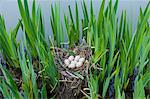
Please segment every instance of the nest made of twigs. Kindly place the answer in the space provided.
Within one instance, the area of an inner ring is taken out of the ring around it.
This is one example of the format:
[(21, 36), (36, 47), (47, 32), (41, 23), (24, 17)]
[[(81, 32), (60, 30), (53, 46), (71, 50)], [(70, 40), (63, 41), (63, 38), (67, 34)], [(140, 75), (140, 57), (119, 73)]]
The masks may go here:
[[(58, 95), (57, 97), (64, 99), (70, 99), (68, 98), (74, 99), (79, 98), (81, 95), (80, 89), (81, 91), (81, 89), (86, 87), (87, 89), (87, 83), (86, 76), (88, 72), (89, 68), (90, 58), (91, 60), (92, 50), (91, 51), (90, 47), (83, 45), (79, 46), (78, 46), (74, 48), (68, 49), (54, 48), (55, 63), (57, 67), (60, 74), (60, 83)], [(68, 67), (64, 65), (64, 60), (68, 58), (70, 54), (74, 54), (74, 56), (79, 55), (80, 55), (80, 56), (85, 58), (85, 62), (84, 63), (81, 67), (72, 69), (66, 68)]]

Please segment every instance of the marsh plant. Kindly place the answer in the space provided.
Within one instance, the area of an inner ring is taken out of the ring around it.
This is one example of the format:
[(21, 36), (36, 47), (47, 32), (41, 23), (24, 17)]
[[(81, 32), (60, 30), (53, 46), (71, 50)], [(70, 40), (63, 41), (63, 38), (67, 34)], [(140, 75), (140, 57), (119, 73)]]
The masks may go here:
[(9, 34), (6, 30), (5, 22), (2, 16), (0, 14), (0, 49), (3, 55), (3, 58), (8, 61), (6, 61), (8, 65), (11, 65), (15, 67), (19, 67), (19, 63), (18, 59), (17, 48), (19, 46), (19, 42), (16, 41), (16, 37), (20, 26), (21, 25), (21, 21), (19, 21), (15, 28), (10, 30)]
[[(50, 4), (50, 26), (54, 37), (49, 38), (49, 43), (46, 39), (42, 11), (39, 6), (35, 6), (37, 1), (33, 0), (31, 13), (29, 10), (27, 0), (18, 0), (18, 8), (20, 12), (21, 18), (15, 28), (7, 32), (5, 25), (4, 18), (0, 14), (0, 50), (6, 63), (6, 66), (0, 65), (0, 97), (9, 99), (14, 98), (18, 99), (39, 98), (45, 99), (50, 98), (62, 98), (66, 99), (87, 98), (91, 99), (106, 98), (110, 98), (123, 99), (128, 98), (141, 99), (150, 98), (150, 28), (149, 24), (150, 16), (150, 0), (145, 8), (145, 9), (140, 8), (140, 13), (138, 17), (137, 25), (135, 30), (133, 30), (132, 21), (129, 21), (125, 10), (122, 11), (121, 16), (117, 17), (118, 4), (119, 0), (115, 0), (115, 4), (110, 0), (108, 4), (103, 0), (100, 5), (98, 17), (95, 16), (92, 0), (90, 0), (90, 12), (88, 9), (85, 0), (81, 1), (82, 10), (79, 14), (79, 2), (75, 2), (75, 13), (74, 17), (70, 4), (68, 7), (69, 14), (63, 13), (63, 16), (60, 15), (60, 11), (59, 4)], [(18, 30), (21, 26), (23, 40), (17, 41), (16, 39)], [(77, 63), (74, 62), (75, 60), (84, 59), (81, 65), (77, 68)], [(79, 18), (83, 13), (83, 19)], [(68, 47), (62, 46), (67, 45)]]

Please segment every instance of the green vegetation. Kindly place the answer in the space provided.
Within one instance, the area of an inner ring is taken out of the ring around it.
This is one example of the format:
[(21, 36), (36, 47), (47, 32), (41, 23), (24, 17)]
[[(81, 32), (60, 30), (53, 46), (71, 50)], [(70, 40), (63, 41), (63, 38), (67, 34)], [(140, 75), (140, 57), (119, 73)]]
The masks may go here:
[(16, 40), (16, 35), (17, 37), (18, 30), (21, 24), (21, 21), (19, 21), (15, 28), (8, 33), (7, 33), (4, 20), (2, 16), (0, 14), (0, 49), (2, 53), (5, 60), (8, 60), (6, 61), (8, 65), (11, 65), (15, 67), (19, 67), (18, 56), (17, 52), (17, 48), (19, 45), (19, 44)]
[(21, 1), (22, 0), (16, 0), (18, 1), (18, 5), (20, 13), (23, 23), (24, 27), (24, 31), (26, 35), (27, 39), (28, 46), (27, 44), (27, 46), (30, 51), (32, 56), (35, 58), (37, 57), (37, 53), (35, 45), (36, 45), (39, 39), (42, 43), (43, 42), (44, 45), (45, 41), (45, 33), (44, 26), (43, 22), (41, 9), (39, 8), (40, 7), (36, 8), (35, 0), (33, 0), (32, 11), (32, 17), (30, 14), (28, 6), (27, 0), (24, 0), (24, 7), (23, 4)]
[[(117, 16), (118, 0), (113, 4), (112, 0), (109, 1), (107, 6), (105, 0), (102, 0), (97, 19), (95, 15), (92, 0), (90, 2), (90, 11), (88, 12), (86, 4), (84, 0), (81, 0), (82, 12), (79, 13), (79, 6), (78, 2), (75, 2), (75, 16), (73, 16), (71, 6), (68, 6), (68, 14), (64, 14), (63, 18), (61, 18), (59, 5), (50, 5), (51, 11), (50, 21), (53, 34), (53, 39), (50, 39), (50, 43), (46, 41), (45, 32), (43, 21), (42, 14), (40, 7), (36, 8), (36, 4), (35, 0), (33, 0), (32, 11), (32, 17), (30, 14), (27, 0), (24, 0), (24, 4), (21, 0), (18, 0), (18, 6), (20, 11), (21, 19), (18, 23), (14, 29), (7, 33), (5, 26), (4, 19), (0, 15), (0, 50), (6, 62), (6, 68), (0, 64), (0, 69), (3, 75), (0, 75), (0, 91), (4, 97), (9, 99), (14, 98), (18, 99), (27, 98), (36, 99), (40, 98), (44, 99), (49, 98), (58, 98), (60, 92), (61, 86), (69, 83), (64, 82), (67, 80), (61, 75), (66, 71), (70, 71), (66, 68), (59, 68), (63, 66), (63, 60), (59, 54), (60, 52), (64, 58), (66, 53), (73, 56), (75, 54), (74, 50), (78, 47), (82, 49), (85, 47), (85, 42), (92, 54), (89, 58), (85, 57), (87, 60), (87, 64), (84, 64), (85, 68), (84, 69), (86, 76), (77, 71), (73, 71), (71, 75), (75, 78), (79, 78), (81, 82), (82, 80), (81, 86), (78, 87), (78, 98), (86, 97), (90, 99), (107, 98), (112, 97), (118, 99), (132, 98), (137, 99), (144, 99), (150, 97), (150, 50), (150, 28), (149, 24), (150, 16), (150, 1), (144, 10), (140, 7), (140, 14), (138, 18), (137, 26), (135, 31), (133, 31), (132, 22), (128, 20), (125, 9), (122, 13), (120, 17)], [(23, 35), (22, 36), (23, 40), (17, 43), (16, 38), (18, 30), (22, 24)], [(14, 71), (16, 73), (18, 68), (21, 72), (19, 78), (20, 82), (19, 83), (14, 79), (16, 79)], [(70, 47), (67, 49), (63, 45), (66, 44)], [(83, 14), (83, 19), (79, 18), (80, 14)], [(67, 37), (68, 42), (65, 42), (65, 37)], [(83, 45), (79, 43), (82, 41)], [(65, 87), (61, 89), (65, 90)], [(68, 92), (68, 97), (70, 96)], [(59, 57), (55, 56), (58, 55)], [(13, 75), (9, 74), (12, 73)]]

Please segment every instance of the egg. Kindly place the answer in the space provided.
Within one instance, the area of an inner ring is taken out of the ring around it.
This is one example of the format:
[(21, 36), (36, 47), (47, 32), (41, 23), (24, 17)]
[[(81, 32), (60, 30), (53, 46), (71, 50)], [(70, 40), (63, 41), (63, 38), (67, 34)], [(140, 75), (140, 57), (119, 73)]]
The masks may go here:
[(71, 64), (75, 64), (76, 66), (77, 60), (76, 62), (75, 60), (71, 62)]
[(67, 67), (70, 63), (71, 62), (67, 59), (65, 59), (64, 62)]
[(79, 62), (82, 62), (82, 64), (85, 60), (85, 58), (81, 58), (80, 57)]
[(77, 61), (79, 61), (80, 57), (81, 56), (77, 55), (74, 60)]
[(77, 68), (82, 66), (84, 64), (81, 62), (77, 62), (76, 66)]
[(72, 69), (75, 68), (76, 65), (72, 63), (73, 64), (71, 64), (67, 67)]
[(74, 59), (74, 56), (70, 56), (68, 59), (71, 61), (75, 60)]

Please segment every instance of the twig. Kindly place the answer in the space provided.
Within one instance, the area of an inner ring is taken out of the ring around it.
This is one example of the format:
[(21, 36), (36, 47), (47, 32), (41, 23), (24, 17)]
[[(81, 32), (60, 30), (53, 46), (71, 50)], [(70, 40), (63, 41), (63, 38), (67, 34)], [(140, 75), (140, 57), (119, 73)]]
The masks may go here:
[(90, 98), (90, 96), (85, 93), (85, 92), (80, 89), (80, 90), (86, 97)]
[(74, 78), (75, 78), (79, 79), (80, 78), (76, 76), (68, 71), (66, 71), (68, 74)]

